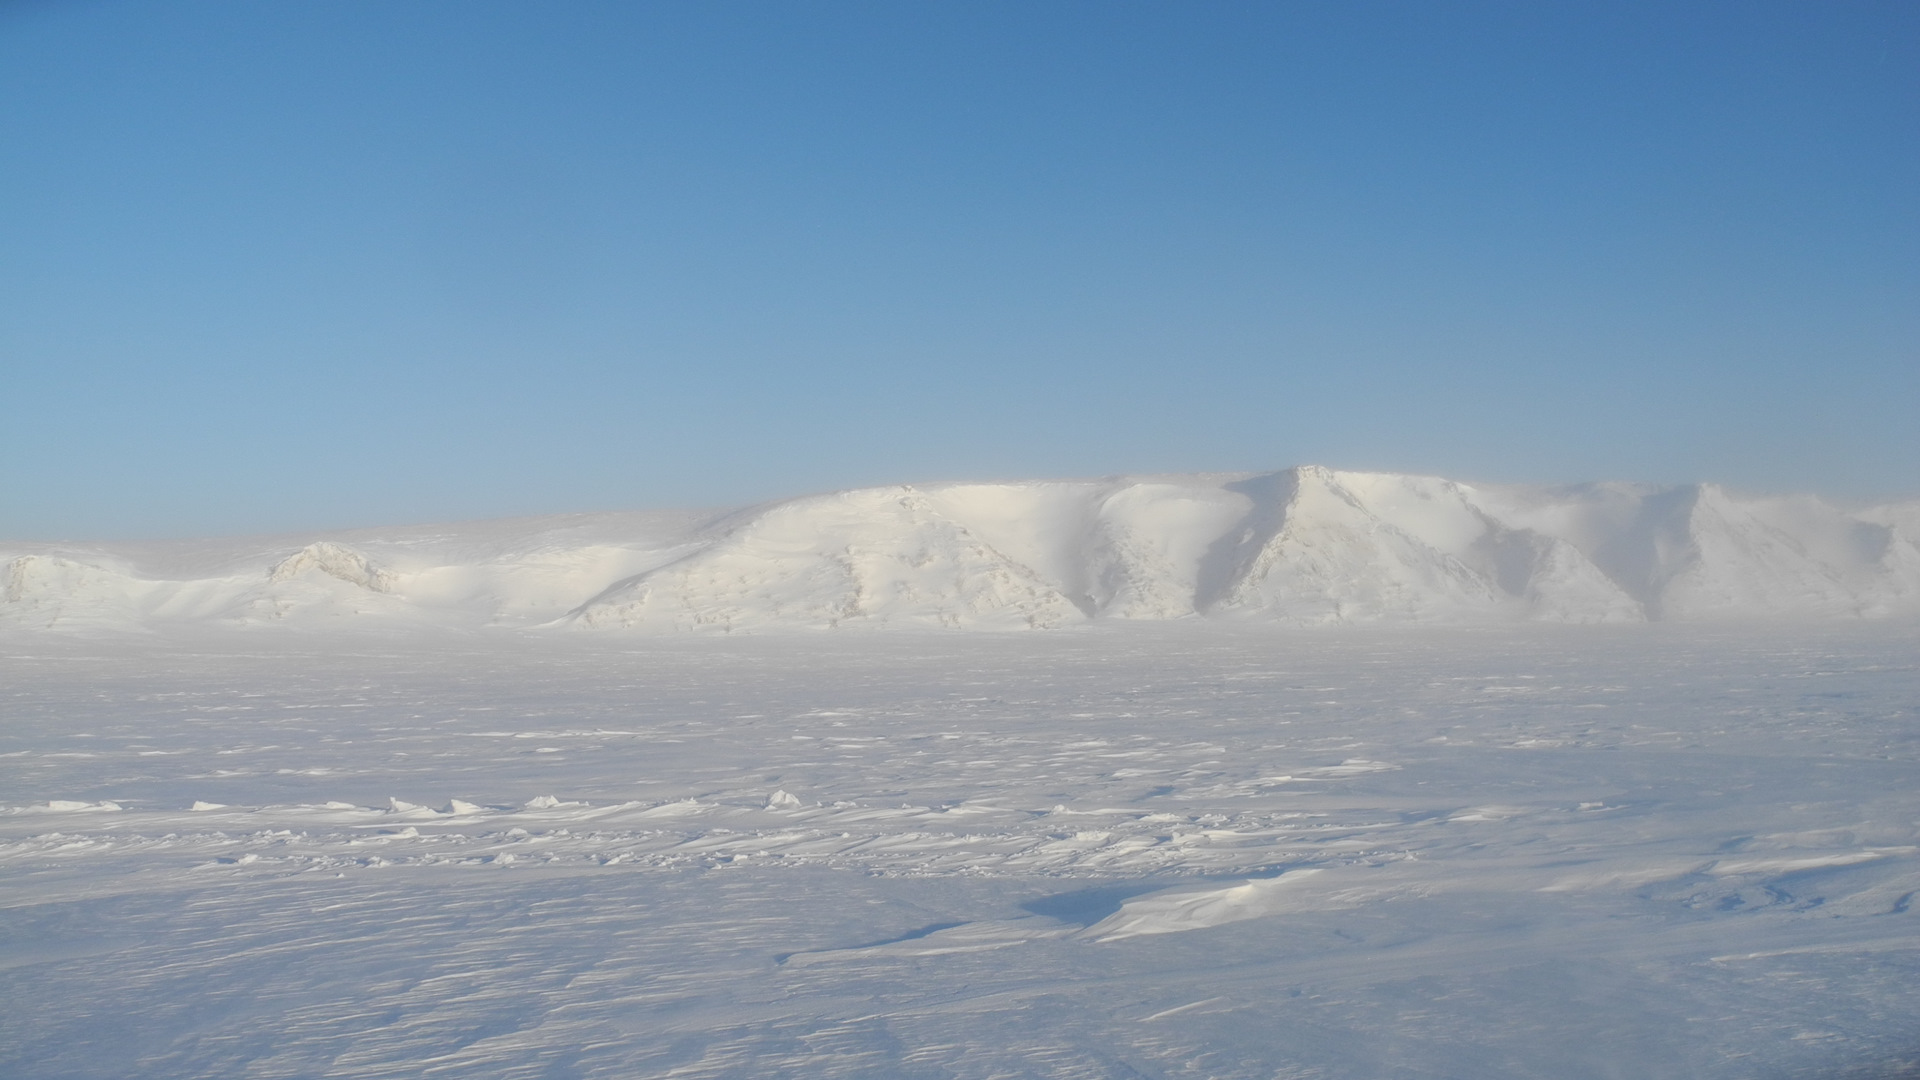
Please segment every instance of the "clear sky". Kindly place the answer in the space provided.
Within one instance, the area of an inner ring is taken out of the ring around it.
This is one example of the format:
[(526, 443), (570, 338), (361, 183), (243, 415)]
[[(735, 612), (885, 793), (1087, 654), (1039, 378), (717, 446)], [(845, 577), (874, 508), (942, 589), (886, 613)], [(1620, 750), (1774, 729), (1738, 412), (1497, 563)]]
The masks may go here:
[(1499, 481), (1694, 480), (1859, 497), (1920, 492), (1920, 3), (1344, 2), (569, 3), (13, 0), (0, 15), (0, 536), (84, 538), (281, 530), (594, 509), (721, 504), (891, 481), (1277, 468), (1307, 462)]

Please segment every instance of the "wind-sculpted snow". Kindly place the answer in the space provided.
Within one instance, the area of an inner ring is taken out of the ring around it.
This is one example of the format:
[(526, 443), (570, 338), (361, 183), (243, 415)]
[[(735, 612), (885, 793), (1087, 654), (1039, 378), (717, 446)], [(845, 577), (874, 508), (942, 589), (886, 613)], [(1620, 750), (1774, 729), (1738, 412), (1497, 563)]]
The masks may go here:
[(1849, 513), (1811, 496), (1741, 497), (1709, 484), (1662, 488), (1614, 483), (1557, 488), (1470, 485), (1437, 478), (1298, 468), (1276, 473), (876, 488), (800, 498), (725, 514), (616, 514), (359, 532), (278, 542), (26, 547), (7, 550), (0, 622), (55, 628), (152, 628), (196, 622), (610, 629), (675, 633), (857, 628), (1050, 629), (1095, 621), (1193, 619), (1313, 624), (1521, 621), (1592, 623), (1714, 619), (1876, 617), (1920, 611), (1920, 504), (1900, 503)]
[(1299, 627), (1118, 621), (1076, 633), (708, 636), (284, 634), (205, 628), (170, 636), (0, 634), (0, 1077), (197, 1080), (251, 1077), (672, 1078), (1131, 1078), (1897, 1080), (1920, 1058), (1920, 735), (1920, 627), (1894, 620), (1806, 626)]

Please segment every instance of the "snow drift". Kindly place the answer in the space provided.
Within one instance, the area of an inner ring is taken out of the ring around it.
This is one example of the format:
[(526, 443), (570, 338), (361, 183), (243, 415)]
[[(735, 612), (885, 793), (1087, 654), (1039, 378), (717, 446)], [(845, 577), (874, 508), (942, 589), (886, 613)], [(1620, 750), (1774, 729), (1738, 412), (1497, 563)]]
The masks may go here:
[(1310, 465), (1275, 473), (888, 487), (810, 496), (720, 515), (691, 512), (587, 515), (358, 532), (280, 540), (156, 544), (0, 546), (0, 624), (61, 628), (149, 628), (186, 623), (408, 624), (685, 631), (908, 626), (1039, 630), (1092, 621), (1194, 618), (1311, 624), (1525, 620), (1563, 622), (1885, 616), (1920, 611), (1920, 502), (1849, 512), (1813, 496), (1741, 497), (1712, 484), (1665, 487), (1612, 483), (1556, 488), (1470, 485), (1440, 478), (1338, 471)]

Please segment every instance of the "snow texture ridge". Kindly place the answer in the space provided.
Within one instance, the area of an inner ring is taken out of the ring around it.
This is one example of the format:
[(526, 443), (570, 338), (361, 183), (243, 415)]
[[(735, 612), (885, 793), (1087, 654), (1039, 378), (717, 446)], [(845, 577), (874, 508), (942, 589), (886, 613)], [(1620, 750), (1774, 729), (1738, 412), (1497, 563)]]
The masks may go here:
[(147, 629), (192, 622), (610, 629), (675, 633), (857, 628), (1048, 629), (1099, 620), (1214, 619), (1303, 625), (1496, 621), (1591, 623), (1716, 619), (1875, 617), (1920, 613), (1920, 503), (1893, 503), (1851, 513), (1811, 495), (1743, 497), (1711, 484), (1658, 487), (1611, 482), (1544, 489), (1305, 466), (1273, 473), (884, 487), (808, 496), (712, 517), (691, 513), (585, 515), (348, 533), (267, 543), (0, 546), (0, 626)]

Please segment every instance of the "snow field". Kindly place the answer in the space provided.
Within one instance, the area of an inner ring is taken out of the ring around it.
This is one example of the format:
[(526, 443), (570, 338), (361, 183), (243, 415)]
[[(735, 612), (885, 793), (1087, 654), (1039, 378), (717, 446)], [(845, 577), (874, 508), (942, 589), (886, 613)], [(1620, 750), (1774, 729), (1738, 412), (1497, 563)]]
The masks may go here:
[(1913, 895), (1920, 890), (1920, 626), (1887, 621), (1757, 629), (1707, 626), (1358, 628), (1121, 624), (1042, 635), (846, 635), (686, 638), (537, 634), (401, 637), (225, 630), (139, 638), (12, 633), (0, 638), (0, 996), (0, 1074), (26, 1076), (745, 1076), (1892, 1077), (1920, 1052)]

